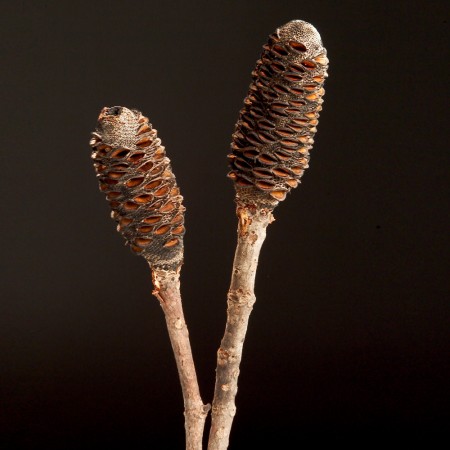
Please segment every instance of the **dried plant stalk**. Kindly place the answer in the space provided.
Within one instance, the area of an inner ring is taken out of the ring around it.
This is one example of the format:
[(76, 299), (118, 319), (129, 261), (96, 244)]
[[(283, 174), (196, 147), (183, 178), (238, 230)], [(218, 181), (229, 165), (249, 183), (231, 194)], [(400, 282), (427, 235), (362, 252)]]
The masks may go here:
[(201, 450), (204, 425), (209, 408), (201, 400), (187, 328), (184, 317), (180, 292), (179, 274), (183, 260), (184, 206), (170, 163), (156, 131), (145, 117), (138, 111), (117, 106), (103, 109), (99, 117), (97, 127), (90, 142), (93, 149), (92, 157), (99, 181), (100, 188), (106, 195), (112, 210), (112, 216), (118, 224), (117, 229), (123, 236), (134, 252), (144, 257), (150, 265), (154, 287), (153, 293), (158, 299), (165, 315), (168, 331), (175, 357), (183, 394), (185, 411), (186, 450)]
[(236, 412), (235, 400), (244, 340), (247, 330), (249, 318), (256, 299), (254, 292), (255, 277), (261, 248), (266, 236), (266, 228), (272, 222), (273, 218), (270, 208), (261, 208), (238, 206), (237, 210), (238, 220), (238, 241), (233, 265), (232, 276), (228, 297), (227, 320), (225, 332), (217, 356), (216, 382), (212, 410), (212, 423), (210, 432), (208, 449), (227, 449), (233, 420)]
[(217, 356), (216, 382), (212, 411), (212, 422), (209, 439), (208, 450), (224, 450), (228, 448), (229, 437), (236, 409), (235, 400), (242, 351), (249, 318), (255, 300), (254, 283), (260, 250), (266, 235), (266, 227), (273, 221), (272, 211), (291, 189), (297, 186), (309, 162), (309, 151), (312, 146), (324, 93), (323, 84), (327, 74), (328, 59), (319, 34), (315, 28), (307, 22), (296, 20), (287, 23), (270, 36), (253, 73), (253, 80), (237, 123), (231, 146), (232, 152), (229, 156), (231, 171), (228, 175), (235, 183), (238, 220), (238, 239), (229, 291), (226, 329)]
[(189, 339), (188, 329), (184, 319), (180, 293), (179, 272), (154, 269), (153, 274), (154, 294), (158, 299), (164, 312), (168, 331), (178, 370), (184, 399), (186, 443), (186, 450), (201, 450), (205, 420), (211, 405), (204, 405), (201, 399)]

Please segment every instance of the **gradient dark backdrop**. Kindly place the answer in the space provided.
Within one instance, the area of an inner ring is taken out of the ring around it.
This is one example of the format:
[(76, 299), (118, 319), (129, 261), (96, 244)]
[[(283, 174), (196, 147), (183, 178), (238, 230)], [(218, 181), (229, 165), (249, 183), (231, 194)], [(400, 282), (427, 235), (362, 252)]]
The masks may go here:
[(151, 2), (1, 2), (1, 159), (2, 239), (0, 416), (2, 448), (80, 449), (117, 443), (128, 449), (183, 448), (182, 397), (160, 306), (151, 295), (151, 278), (144, 260), (132, 255), (118, 235), (94, 175), (88, 141), (102, 106), (124, 105), (141, 109), (157, 128), (169, 154), (187, 206), (187, 230), (182, 285), (185, 309), (204, 401), (211, 401), (214, 381), (215, 355), (225, 323), (225, 298), (235, 243), (234, 192), (225, 175), (230, 137), (262, 45), (277, 26), (299, 17), (316, 25), (331, 58), (325, 101), (310, 165), (302, 184), (276, 211), (261, 257), (256, 289), (257, 299), (245, 346), (231, 449), (246, 449), (251, 440), (262, 448), (310, 448), (338, 443), (360, 448), (368, 443), (432, 442), (448, 428), (450, 331), (446, 263), (448, 239), (448, 126), (445, 64), (449, 58), (446, 2), (273, 1)]

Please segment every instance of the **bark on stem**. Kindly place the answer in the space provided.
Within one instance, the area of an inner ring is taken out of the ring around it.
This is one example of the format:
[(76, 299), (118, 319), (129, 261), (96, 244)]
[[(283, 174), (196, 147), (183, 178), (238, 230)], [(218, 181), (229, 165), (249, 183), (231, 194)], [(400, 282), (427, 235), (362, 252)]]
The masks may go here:
[(176, 362), (183, 394), (186, 438), (186, 450), (202, 450), (202, 442), (205, 420), (211, 405), (204, 405), (201, 398), (189, 339), (188, 329), (184, 319), (180, 292), (179, 271), (169, 271), (154, 269), (152, 273), (154, 288), (153, 294), (157, 297), (164, 312), (168, 331)]
[(249, 317), (256, 299), (254, 292), (255, 277), (261, 248), (266, 236), (266, 228), (273, 220), (271, 209), (257, 208), (252, 205), (243, 205), (238, 203), (237, 212), (238, 220), (238, 239), (228, 297), (227, 321), (224, 335), (217, 356), (216, 380), (214, 397), (212, 409), (212, 421), (209, 439), (208, 450), (224, 450), (228, 449), (229, 437), (233, 421), (236, 411), (235, 398), (237, 391), (237, 384), (244, 341), (248, 325)]

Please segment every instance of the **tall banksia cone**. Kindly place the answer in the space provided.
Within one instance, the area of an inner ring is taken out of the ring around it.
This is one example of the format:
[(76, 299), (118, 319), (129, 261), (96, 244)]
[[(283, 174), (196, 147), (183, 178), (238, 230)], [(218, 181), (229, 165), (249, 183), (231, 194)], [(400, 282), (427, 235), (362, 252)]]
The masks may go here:
[(318, 32), (311, 24), (300, 20), (294, 20), (284, 25), (269, 37), (268, 43), (263, 46), (262, 54), (252, 74), (252, 82), (236, 125), (231, 146), (232, 152), (229, 156), (231, 171), (228, 175), (235, 183), (237, 198), (239, 202), (272, 208), (285, 198), (287, 193), (298, 185), (309, 161), (309, 152), (312, 146), (324, 93), (323, 85), (327, 74), (328, 60)]
[(181, 266), (183, 257), (184, 213), (185, 209), (182, 203), (183, 198), (180, 194), (170, 163), (156, 131), (141, 112), (123, 107), (104, 107), (99, 116), (97, 126), (90, 143), (93, 150), (92, 154), (100, 188), (106, 195), (112, 210), (112, 218), (118, 223), (117, 229), (123, 236), (134, 252), (143, 256), (153, 269), (175, 270)]

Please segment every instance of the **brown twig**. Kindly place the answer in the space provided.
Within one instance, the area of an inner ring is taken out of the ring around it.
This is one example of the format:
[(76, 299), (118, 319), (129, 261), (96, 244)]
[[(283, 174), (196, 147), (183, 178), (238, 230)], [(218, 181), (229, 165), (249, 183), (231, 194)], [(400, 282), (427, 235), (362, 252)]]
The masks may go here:
[(201, 450), (205, 419), (209, 410), (209, 405), (203, 405), (200, 395), (189, 339), (188, 331), (184, 318), (180, 293), (179, 274), (183, 260), (184, 208), (181, 195), (164, 148), (149, 120), (140, 111), (119, 106), (103, 108), (99, 116), (96, 130), (93, 134), (90, 143), (93, 149), (92, 155), (101, 190), (106, 194), (112, 210), (112, 216), (118, 223), (117, 228), (133, 251), (146, 259), (152, 270), (154, 289), (153, 293), (159, 300), (164, 313), (182, 387), (185, 411), (186, 450)]
[(231, 170), (228, 175), (234, 182), (236, 191), (237, 213), (239, 219), (238, 240), (228, 298), (227, 324), (217, 358), (216, 381), (212, 412), (212, 421), (208, 450), (227, 450), (233, 419), (236, 411), (235, 400), (243, 344), (251, 311), (255, 302), (254, 283), (260, 250), (266, 235), (266, 227), (273, 219), (271, 212), (299, 182), (309, 162), (309, 152), (312, 147), (325, 92), (323, 86), (327, 73), (328, 59), (318, 31), (309, 23), (294, 19), (276, 30), (269, 38), (252, 74), (252, 83), (235, 127), (229, 158)]
[(168, 331), (176, 362), (183, 394), (184, 406), (186, 441), (186, 450), (201, 450), (205, 420), (211, 405), (204, 405), (200, 396), (196, 373), (189, 338), (188, 330), (184, 317), (180, 292), (179, 271), (171, 271), (153, 269), (152, 274), (154, 289), (153, 293), (159, 301), (165, 316)]
[(227, 321), (224, 335), (217, 356), (216, 382), (212, 410), (212, 422), (209, 439), (208, 450), (227, 450), (232, 423), (236, 412), (235, 399), (237, 391), (237, 384), (244, 341), (251, 312), (256, 299), (254, 292), (255, 277), (261, 248), (266, 236), (266, 228), (274, 220), (270, 209), (266, 208), (257, 209), (253, 206), (238, 204), (237, 210), (238, 222), (238, 241), (233, 265), (231, 282), (228, 297)]

